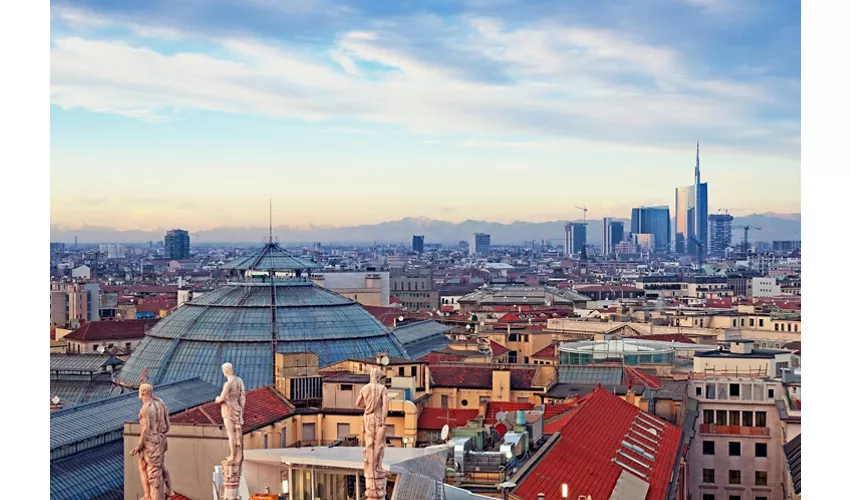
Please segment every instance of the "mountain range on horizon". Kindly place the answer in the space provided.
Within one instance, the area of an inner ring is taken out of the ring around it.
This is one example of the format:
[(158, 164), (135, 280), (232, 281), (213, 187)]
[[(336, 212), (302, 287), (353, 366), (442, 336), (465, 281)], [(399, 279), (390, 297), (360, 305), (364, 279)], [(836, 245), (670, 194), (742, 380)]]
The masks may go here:
[[(273, 228), (273, 235), (285, 244), (320, 242), (346, 244), (397, 243), (410, 244), (413, 235), (424, 235), (426, 243), (456, 244), (460, 241), (468, 241), (476, 231), (491, 234), (492, 245), (511, 244), (544, 240), (555, 245), (562, 243), (564, 236), (563, 227), (567, 220), (543, 222), (522, 222), (502, 223), (473, 220), (467, 220), (457, 223), (436, 220), (420, 217), (408, 217), (402, 219), (372, 224), (343, 227), (312, 225), (306, 227), (278, 226)], [(123, 231), (105, 227), (85, 226), (74, 228), (51, 225), (51, 242), (73, 243), (76, 236), (78, 242), (83, 244), (106, 243), (140, 243), (162, 240), (167, 229), (150, 231), (132, 230)], [(801, 214), (784, 214), (766, 213), (735, 217), (733, 226), (751, 226), (749, 241), (800, 240)], [(253, 227), (238, 228), (222, 227), (209, 230), (189, 231), (193, 244), (225, 243), (260, 244), (267, 237), (269, 228)], [(602, 238), (602, 220), (588, 218), (588, 245), (600, 245)], [(733, 229), (733, 244), (743, 238), (743, 229)], [(613, 218), (624, 223), (629, 231), (629, 219)]]

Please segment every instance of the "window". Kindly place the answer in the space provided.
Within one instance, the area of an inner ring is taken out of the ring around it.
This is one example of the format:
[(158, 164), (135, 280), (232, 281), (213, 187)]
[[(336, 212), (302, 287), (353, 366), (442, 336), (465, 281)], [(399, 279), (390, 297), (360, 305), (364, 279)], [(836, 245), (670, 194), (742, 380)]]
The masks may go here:
[(468, 400), (464, 399), (461, 401), (461, 405), (465, 407), (468, 406)]
[(405, 375), (405, 367), (399, 367), (398, 372), (400, 377), (404, 377)]
[(93, 351), (97, 351), (98, 349), (98, 344), (93, 344), (93, 348), (92, 346)]
[(799, 325), (798, 324), (794, 324), (794, 332), (798, 332)]
[(758, 486), (767, 486), (767, 471), (756, 471), (755, 474), (755, 484)]
[(125, 344), (125, 348), (131, 348), (131, 344), (130, 342), (126, 342)]
[(742, 425), (746, 427), (753, 427), (753, 412), (751, 411), (743, 411), (742, 414)]
[(729, 411), (729, 425), (736, 426), (740, 426), (740, 412), (738, 411)]
[(696, 396), (701, 396), (702, 394), (702, 387), (696, 387)]
[(731, 484), (741, 484), (741, 471), (739, 470), (730, 470), (729, 473), (729, 478), (728, 483)]
[(263, 449), (268, 449), (268, 434), (264, 434), (263, 437)]
[(714, 413), (716, 413), (716, 424), (722, 426), (728, 425), (727, 424), (727, 411), (725, 410), (718, 410)]
[(280, 448), (285, 448), (287, 445), (287, 441), (286, 439), (287, 435), (287, 431), (286, 427), (281, 429), (280, 440)]
[(340, 387), (340, 391), (353, 391), (353, 385), (351, 384), (341, 384)]
[(775, 327), (775, 331), (779, 331), (779, 325), (778, 323), (774, 325)]
[(706, 483), (714, 483), (715, 481), (715, 473), (714, 469), (703, 469), (703, 482)]
[(759, 321), (759, 327), (763, 327), (764, 325), (763, 319), (760, 318)]
[(739, 495), (730, 495), (728, 498), (728, 500), (741, 500), (741, 496)]
[(768, 399), (774, 399), (774, 389), (768, 389)]
[(479, 404), (480, 406), (489, 403), (489, 397), (488, 397), (483, 396), (479, 397)]
[(756, 443), (755, 446), (755, 456), (758, 457), (767, 457), (767, 443)]
[(715, 442), (713, 441), (703, 441), (703, 455), (714, 455), (715, 453)]
[(739, 442), (729, 442), (729, 456), (741, 456), (741, 443)]
[(350, 434), (350, 424), (346, 423), (338, 423), (337, 426), (337, 439), (342, 439)]
[(702, 496), (702, 500), (715, 500), (715, 495), (713, 494), (703, 494)]
[(755, 319), (751, 318), (749, 320), (749, 325), (750, 327), (754, 327), (754, 320)]
[(444, 408), (448, 408), (449, 406), (449, 401), (448, 395), (442, 395), (441, 398), (441, 407)]
[(766, 427), (766, 412), (761, 412), (757, 411), (756, 413), (755, 411), (755, 427)]
[(395, 426), (392, 424), (386, 424), (385, 426), (386, 430), (385, 434), (387, 438), (391, 437), (395, 437)]
[(411, 377), (414, 377), (414, 379), (417, 375), (417, 368), (418, 367), (415, 366), (411, 367)]
[(706, 424), (713, 424), (714, 422), (714, 411), (712, 410), (704, 410), (703, 417), (703, 423)]
[(530, 335), (526, 334), (524, 336), (524, 341), (527, 342), (529, 341), (529, 336)]
[(767, 497), (755, 497), (755, 500), (768, 500)]
[(529, 358), (530, 357), (526, 356), (524, 358), (524, 364), (529, 364)]
[(730, 390), (730, 397), (740, 397), (740, 385), (738, 384), (730, 384), (729, 388)]

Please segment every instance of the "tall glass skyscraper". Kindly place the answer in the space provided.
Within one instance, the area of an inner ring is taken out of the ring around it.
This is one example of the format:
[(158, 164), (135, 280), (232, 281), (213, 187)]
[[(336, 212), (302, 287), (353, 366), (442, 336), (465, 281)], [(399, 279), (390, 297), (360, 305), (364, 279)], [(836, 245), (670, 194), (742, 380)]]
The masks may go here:
[(632, 235), (641, 234), (650, 234), (654, 235), (654, 251), (658, 253), (665, 253), (669, 251), (670, 241), (670, 212), (668, 206), (660, 206), (656, 207), (643, 207), (632, 209), (631, 228)]
[(696, 163), (694, 173), (694, 185), (676, 188), (674, 214), (674, 251), (678, 253), (696, 254), (699, 248), (693, 240), (698, 241), (706, 250), (709, 237), (708, 218), (708, 184), (701, 182), (701, 177), (699, 161), (699, 143), (697, 143)]
[(165, 253), (168, 258), (174, 260), (188, 260), (190, 257), (190, 237), (188, 232), (181, 229), (174, 229), (167, 232), (164, 241)]
[(710, 255), (723, 256), (727, 248), (731, 246), (732, 240), (732, 226), (733, 216), (726, 214), (712, 214), (708, 216), (709, 226), (708, 253)]
[(616, 245), (624, 240), (624, 223), (621, 221), (616, 221), (607, 217), (603, 219), (603, 237), (602, 254), (605, 256), (612, 254)]
[(564, 247), (566, 256), (579, 254), (586, 244), (587, 240), (587, 224), (585, 223), (572, 222), (565, 225), (565, 240)]

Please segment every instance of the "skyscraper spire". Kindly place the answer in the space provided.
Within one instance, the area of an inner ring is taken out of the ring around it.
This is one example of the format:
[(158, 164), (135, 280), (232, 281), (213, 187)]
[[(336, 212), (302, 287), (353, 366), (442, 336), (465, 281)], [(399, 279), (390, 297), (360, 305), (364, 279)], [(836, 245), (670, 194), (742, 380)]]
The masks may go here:
[(696, 146), (696, 157), (695, 174), (698, 180), (699, 176), (699, 142), (697, 139)]
[(270, 198), (269, 205), (269, 244), (273, 243), (272, 236), (272, 201)]

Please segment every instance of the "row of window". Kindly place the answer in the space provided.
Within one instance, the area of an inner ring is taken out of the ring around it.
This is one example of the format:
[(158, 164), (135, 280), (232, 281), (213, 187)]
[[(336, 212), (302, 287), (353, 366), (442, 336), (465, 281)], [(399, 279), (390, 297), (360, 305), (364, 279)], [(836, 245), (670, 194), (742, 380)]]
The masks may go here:
[[(728, 442), (728, 456), (741, 456), (741, 442)], [(754, 452), (756, 457), (761, 457), (765, 458), (768, 456), (767, 451), (767, 443), (755, 443)], [(715, 455), (715, 441), (703, 441), (703, 455)]]
[[(740, 470), (728, 470), (728, 484), (741, 485), (742, 475)], [(767, 486), (767, 471), (755, 471), (754, 477), (756, 486)], [(703, 483), (710, 484), (715, 484), (715, 469), (703, 469)]]
[[(421, 288), (420, 287), (420, 282), (414, 280), (413, 285), (413, 290), (417, 291), (420, 290), (427, 290), (430, 288), (426, 286), (426, 282), (424, 281), (421, 282)], [(401, 287), (399, 282), (395, 281), (393, 284), (393, 290), (397, 291), (404, 290), (404, 283), (401, 283)], [(411, 292), (411, 282), (407, 280), (406, 285), (406, 290)]]
[(707, 409), (703, 411), (703, 423), (724, 426), (728, 425), (732, 426), (755, 427), (766, 427), (766, 412), (760, 411), (716, 410)]
[[(753, 384), (727, 383), (707, 383), (705, 386), (705, 398), (711, 400), (741, 399), (748, 400), (764, 401), (764, 385), (759, 383)], [(767, 399), (771, 400), (775, 398), (775, 388), (767, 388)], [(695, 395), (699, 397), (703, 396), (703, 386), (697, 385), (695, 388)], [(786, 362), (777, 363), (777, 370), (787, 366)]]
[[(716, 500), (715, 494), (706, 493), (702, 495), (702, 500)], [(739, 495), (731, 495), (727, 496), (728, 500), (740, 500), (743, 498)], [(767, 497), (758, 496), (753, 499), (756, 500), (767, 500)]]

